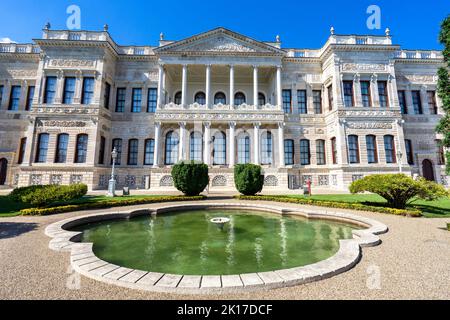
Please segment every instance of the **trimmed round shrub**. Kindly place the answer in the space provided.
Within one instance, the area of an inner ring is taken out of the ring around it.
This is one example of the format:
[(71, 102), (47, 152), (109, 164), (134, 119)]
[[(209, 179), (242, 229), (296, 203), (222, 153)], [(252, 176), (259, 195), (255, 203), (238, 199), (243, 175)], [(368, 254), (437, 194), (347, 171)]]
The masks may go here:
[(17, 203), (23, 202), (22, 199), (22, 197), (29, 194), (41, 189), (48, 187), (48, 186), (41, 185), (37, 185), (35, 186), (23, 187), (14, 189), (9, 195), (9, 198), (13, 201)]
[(250, 164), (241, 164), (235, 166), (234, 173), (235, 186), (240, 193), (247, 196), (251, 196), (261, 192), (263, 188), (264, 184), (264, 178), (261, 166)]
[(180, 191), (187, 196), (197, 196), (206, 189), (209, 183), (208, 166), (202, 163), (196, 163), (193, 161), (191, 162), (181, 162), (174, 166), (172, 170), (172, 177), (174, 182), (174, 186)]
[(10, 196), (14, 201), (28, 204), (32, 206), (39, 207), (49, 206), (53, 203), (58, 202), (65, 202), (80, 198), (86, 195), (88, 190), (87, 186), (83, 184), (75, 184), (77, 185), (63, 186), (53, 185), (37, 186), (25, 188), (22, 188), (18, 190), (14, 190), (10, 195)]

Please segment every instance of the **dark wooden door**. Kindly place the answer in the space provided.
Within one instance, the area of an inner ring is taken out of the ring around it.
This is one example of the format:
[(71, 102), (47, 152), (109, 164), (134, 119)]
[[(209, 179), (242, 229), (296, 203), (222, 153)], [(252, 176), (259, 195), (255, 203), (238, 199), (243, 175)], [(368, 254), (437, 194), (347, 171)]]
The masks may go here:
[(435, 181), (435, 178), (433, 166), (432, 162), (430, 160), (426, 159), (427, 160), (424, 160), (422, 164), (423, 168), (423, 176), (426, 180), (431, 181)]
[(0, 185), (4, 185), (6, 181), (7, 173), (7, 168), (8, 162), (5, 158), (1, 158), (3, 159), (0, 159)]

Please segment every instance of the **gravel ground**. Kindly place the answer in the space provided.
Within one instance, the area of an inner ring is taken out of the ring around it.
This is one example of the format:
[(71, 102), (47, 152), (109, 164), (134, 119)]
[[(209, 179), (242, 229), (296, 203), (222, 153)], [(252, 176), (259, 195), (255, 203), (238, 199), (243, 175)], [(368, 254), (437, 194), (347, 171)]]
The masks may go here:
[[(355, 213), (378, 220), (390, 228), (389, 233), (380, 236), (384, 244), (373, 248), (364, 248), (362, 260), (354, 269), (330, 279), (301, 286), (234, 295), (198, 296), (184, 296), (169, 294), (153, 293), (130, 290), (82, 278), (80, 289), (71, 290), (67, 283), (71, 279), (69, 258), (68, 254), (51, 251), (48, 247), (50, 239), (44, 233), (45, 227), (50, 224), (70, 217), (88, 214), (84, 213), (72, 213), (46, 217), (30, 217), (0, 218), (0, 299), (147, 299), (151, 300), (166, 299), (323, 299), (450, 299), (450, 233), (444, 229), (450, 219), (415, 219), (372, 213)], [(132, 208), (126, 208), (121, 211), (127, 211)]]

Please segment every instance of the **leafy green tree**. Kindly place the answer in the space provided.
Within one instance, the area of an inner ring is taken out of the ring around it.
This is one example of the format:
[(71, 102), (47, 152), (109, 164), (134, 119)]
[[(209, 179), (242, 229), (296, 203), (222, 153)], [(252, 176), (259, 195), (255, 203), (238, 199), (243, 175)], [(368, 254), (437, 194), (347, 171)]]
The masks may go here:
[(235, 166), (234, 173), (235, 184), (237, 189), (241, 194), (249, 196), (255, 195), (262, 191), (264, 183), (264, 178), (261, 166), (250, 164), (241, 164)]
[[(440, 68), (438, 72), (439, 79), (438, 82), (438, 95), (442, 100), (445, 113), (444, 117), (441, 120), (437, 128), (437, 132), (444, 135), (442, 143), (444, 147), (450, 148), (450, 78), (449, 74), (450, 64), (450, 14), (443, 22), (441, 26), (441, 31), (439, 37), (440, 43), (444, 45), (443, 53), (446, 66)], [(447, 173), (450, 174), (450, 153), (448, 152), (446, 153), (447, 161)]]
[(193, 161), (189, 162), (181, 162), (173, 167), (172, 172), (172, 178), (173, 178), (175, 187), (186, 195), (189, 196), (197, 196), (206, 189), (209, 183), (208, 166), (202, 163), (196, 163)]

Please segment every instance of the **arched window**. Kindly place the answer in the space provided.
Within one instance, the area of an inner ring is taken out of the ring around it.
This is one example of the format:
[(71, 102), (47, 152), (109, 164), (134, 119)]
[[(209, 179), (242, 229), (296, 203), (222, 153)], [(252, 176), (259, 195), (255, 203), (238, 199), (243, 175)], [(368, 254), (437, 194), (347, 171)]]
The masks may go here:
[(214, 104), (224, 104), (225, 106), (226, 102), (226, 96), (223, 92), (219, 92), (215, 94), (214, 100)]
[(261, 143), (261, 163), (264, 165), (271, 165), (273, 161), (272, 153), (273, 147), (273, 142), (272, 133), (270, 132), (264, 132), (262, 136)]
[(205, 105), (206, 103), (206, 96), (204, 92), (198, 92), (195, 96), (195, 102), (201, 105)]
[(310, 165), (311, 162), (310, 141), (306, 139), (304, 139), (300, 141), (300, 155), (301, 165)]
[(175, 132), (171, 131), (166, 136), (165, 151), (166, 149), (165, 158), (165, 164), (168, 165), (173, 165), (177, 163), (178, 159), (178, 154), (179, 140), (178, 136)]
[(192, 132), (190, 136), (190, 160), (202, 162), (203, 148), (203, 141), (202, 134), (198, 132)]
[(47, 155), (49, 138), (49, 134), (45, 133), (41, 133), (40, 135), (39, 133), (38, 140), (37, 149), (35, 162), (40, 163), (45, 163), (47, 160)]
[(377, 144), (376, 136), (372, 135), (367, 135), (366, 138), (367, 153), (368, 161), (369, 164), (373, 164), (378, 163), (378, 159)]
[(136, 139), (131, 139), (130, 141), (129, 139), (128, 152), (128, 165), (137, 165), (138, 163), (138, 157), (139, 141)]
[(386, 162), (389, 164), (395, 163), (397, 162), (396, 158), (396, 154), (394, 138), (392, 135), (386, 135), (384, 138), (385, 151), (386, 155)]
[(260, 92), (258, 95), (258, 102), (259, 106), (263, 106), (266, 105), (266, 98), (264, 94)]
[(67, 154), (69, 135), (67, 134), (59, 134), (57, 139), (57, 143), (55, 157), (55, 163), (65, 163), (67, 158)]
[(235, 94), (235, 105), (238, 106), (239, 106), (246, 103), (246, 98), (244, 94), (245, 93), (239, 92)]
[(144, 165), (153, 165), (154, 163), (154, 151), (155, 143), (154, 139), (147, 139), (145, 142), (145, 150), (144, 161)]
[(405, 141), (406, 151), (408, 163), (410, 165), (414, 165), (414, 157), (412, 141), (408, 139), (406, 140)]
[(75, 163), (86, 163), (88, 144), (88, 135), (84, 134), (81, 134), (77, 136), (77, 141), (75, 153)]
[(250, 136), (246, 133), (238, 137), (238, 164), (246, 164), (250, 163)]
[[(116, 161), (116, 165), (121, 165), (122, 149), (122, 139), (114, 139), (112, 142), (112, 152), (115, 148), (116, 149), (117, 155)], [(113, 160), (111, 158), (111, 165)]]
[(326, 163), (325, 141), (326, 140), (317, 140), (316, 143), (316, 157), (317, 165), (325, 165)]
[(285, 165), (289, 166), (290, 165), (294, 165), (294, 140), (286, 140), (284, 141), (285, 151)]
[(352, 164), (356, 164), (360, 163), (359, 141), (359, 140), (358, 136), (354, 135), (350, 135), (348, 138), (348, 152), (349, 162)]
[(216, 165), (225, 165), (226, 163), (226, 137), (225, 133), (221, 132), (217, 132), (213, 137), (213, 164)]
[(182, 92), (180, 91), (181, 92), (177, 92), (174, 97), (174, 103), (178, 105), (181, 105), (182, 101)]

